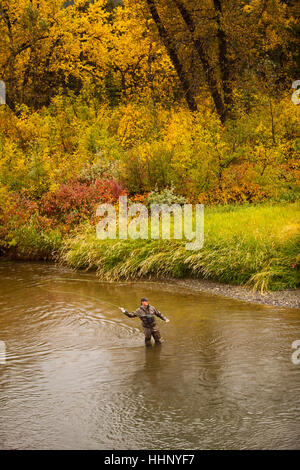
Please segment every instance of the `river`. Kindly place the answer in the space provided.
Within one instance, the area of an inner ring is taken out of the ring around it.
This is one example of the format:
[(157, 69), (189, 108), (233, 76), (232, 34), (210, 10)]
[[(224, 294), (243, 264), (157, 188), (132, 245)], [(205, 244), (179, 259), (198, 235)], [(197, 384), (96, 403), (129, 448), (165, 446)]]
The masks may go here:
[[(154, 282), (131, 282), (109, 283), (99, 282), (94, 273), (76, 272), (50, 264), (1, 261), (0, 266), (0, 339), (6, 347), (6, 361), (3, 355), (0, 367), (0, 449), (300, 449), (300, 366), (292, 362), (292, 342), (300, 338), (300, 310), (257, 305)], [(129, 319), (116, 308), (120, 305), (130, 310), (137, 308), (141, 296), (147, 296), (152, 304), (170, 318), (170, 324), (157, 320), (165, 343), (146, 348), (139, 319)]]

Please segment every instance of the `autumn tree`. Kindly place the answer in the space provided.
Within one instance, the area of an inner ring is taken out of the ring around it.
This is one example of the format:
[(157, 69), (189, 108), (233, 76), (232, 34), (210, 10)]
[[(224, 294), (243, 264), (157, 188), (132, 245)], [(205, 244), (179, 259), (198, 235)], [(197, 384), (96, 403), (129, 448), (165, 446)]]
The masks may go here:
[(240, 108), (247, 111), (257, 91), (272, 94), (291, 85), (291, 74), (298, 70), (295, 64), (297, 59), (296, 36), (299, 26), (296, 6), (292, 0), (126, 0), (121, 1), (95, 0), (2, 0), (0, 8), (0, 73), (7, 86), (7, 103), (13, 110), (18, 103), (24, 103), (35, 108), (47, 105), (60, 88), (66, 93), (70, 89), (77, 94), (83, 86), (93, 88), (99, 100), (108, 100), (112, 106), (122, 101), (141, 101), (165, 105), (185, 99), (189, 109), (194, 113), (203, 106), (213, 108), (223, 124), (229, 119), (238, 117)]
[[(109, 13), (105, 10), (106, 0), (99, 1), (87, 8), (83, 8), (87, 2), (78, 0), (69, 5), (62, 5), (61, 0), (8, 0), (2, 0), (0, 8), (0, 66), (1, 76), (7, 84), (7, 104), (14, 109), (17, 103), (24, 103), (36, 108), (49, 103), (50, 98), (57, 93), (59, 88), (78, 90), (93, 71), (97, 68), (97, 75), (103, 79), (105, 72), (106, 48), (105, 48), (107, 33), (106, 18)], [(90, 44), (95, 34), (101, 35), (103, 39), (102, 44), (97, 50), (96, 61)]]
[(281, 50), (281, 59), (285, 56), (285, 60), (281, 60), (280, 65), (286, 69), (291, 58), (288, 46), (293, 17), (290, 16), (285, 4), (279, 0), (255, 0), (251, 2), (236, 0), (206, 0), (202, 1), (186, 0), (143, 0), (148, 7), (149, 12), (156, 26), (156, 30), (169, 55), (182, 87), (186, 101), (191, 111), (198, 109), (199, 97), (205, 88), (210, 95), (216, 111), (222, 123), (234, 116), (235, 98), (237, 88), (242, 87), (254, 75), (264, 61), (279, 62), (275, 52)]

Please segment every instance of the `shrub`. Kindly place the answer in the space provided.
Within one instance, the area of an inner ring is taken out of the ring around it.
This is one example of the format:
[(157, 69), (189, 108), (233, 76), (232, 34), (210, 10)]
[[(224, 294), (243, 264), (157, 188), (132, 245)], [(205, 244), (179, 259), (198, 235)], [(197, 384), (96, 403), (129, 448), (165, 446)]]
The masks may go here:
[(7, 246), (10, 255), (13, 255), (15, 258), (28, 259), (32, 260), (37, 259), (49, 260), (53, 259), (60, 247), (62, 240), (62, 236), (59, 230), (48, 229), (47, 231), (37, 229), (32, 222), (31, 224), (19, 226), (13, 233), (13, 237), (9, 242)]
[(119, 179), (120, 175), (120, 165), (118, 161), (110, 161), (107, 159), (101, 158), (103, 159), (99, 159), (91, 165), (86, 165), (82, 170), (78, 177), (78, 181), (85, 183), (91, 183), (97, 180), (104, 180)]
[(167, 205), (176, 204), (185, 204), (187, 201), (185, 197), (178, 195), (177, 196), (174, 192), (174, 188), (172, 185), (170, 188), (166, 188), (159, 192), (157, 188), (149, 193), (147, 203), (148, 201), (148, 205), (153, 204), (169, 204)]
[(112, 203), (116, 202), (120, 195), (125, 194), (125, 190), (114, 180), (104, 180), (98, 179), (90, 184), (81, 182), (77, 180), (70, 181), (65, 184), (61, 184), (57, 190), (51, 193), (47, 193), (43, 198), (40, 205), (42, 214), (54, 219), (69, 226), (73, 226), (82, 221), (89, 219), (94, 216), (96, 204), (107, 202)]
[(0, 251), (5, 254), (18, 258), (27, 259), (52, 259), (54, 254), (58, 249), (61, 243), (61, 233), (59, 229), (54, 229), (52, 220), (40, 214), (38, 210), (38, 203), (28, 200), (24, 195), (11, 193), (5, 195), (2, 190), (0, 193)]

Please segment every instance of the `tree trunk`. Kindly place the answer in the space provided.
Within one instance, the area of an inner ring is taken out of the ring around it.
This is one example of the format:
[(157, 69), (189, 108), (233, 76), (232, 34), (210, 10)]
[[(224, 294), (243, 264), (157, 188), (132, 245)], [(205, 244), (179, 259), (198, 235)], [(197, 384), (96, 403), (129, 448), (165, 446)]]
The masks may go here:
[(218, 27), (217, 34), (219, 49), (219, 63), (223, 94), (224, 98), (224, 102), (227, 115), (232, 105), (232, 90), (231, 85), (229, 79), (230, 72), (230, 68), (228, 58), (227, 44), (227, 40), (225, 32), (223, 26), (221, 22), (222, 11), (222, 7), (221, 0), (214, 0), (214, 5), (217, 15), (217, 19), (216, 19)]
[(187, 76), (183, 69), (182, 64), (181, 64), (175, 48), (172, 43), (172, 41), (167, 31), (162, 22), (157, 10), (154, 0), (146, 0), (152, 17), (156, 25), (161, 39), (163, 43), (167, 50), (169, 56), (175, 69), (182, 86), (189, 109), (193, 112), (197, 110), (197, 104), (193, 95), (189, 81)]
[(194, 38), (194, 34), (196, 27), (193, 19), (190, 13), (185, 6), (181, 0), (173, 0), (175, 4), (178, 8), (185, 23), (189, 30), (191, 34), (193, 43), (195, 48), (197, 52), (204, 71), (206, 82), (215, 105), (218, 114), (222, 123), (224, 123), (226, 118), (226, 112), (222, 98), (222, 97), (218, 89), (217, 81), (215, 77), (213, 68), (210, 66), (209, 61), (207, 55), (200, 38)]

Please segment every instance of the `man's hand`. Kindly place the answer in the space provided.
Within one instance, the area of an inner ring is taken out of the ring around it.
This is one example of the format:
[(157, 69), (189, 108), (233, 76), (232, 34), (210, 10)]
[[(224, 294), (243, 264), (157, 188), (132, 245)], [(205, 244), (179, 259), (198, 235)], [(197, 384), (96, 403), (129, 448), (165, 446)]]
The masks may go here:
[(171, 321), (168, 319), (165, 320), (167, 324), (168, 323)]
[(121, 313), (125, 313), (126, 310), (122, 307), (117, 307), (123, 312)]

